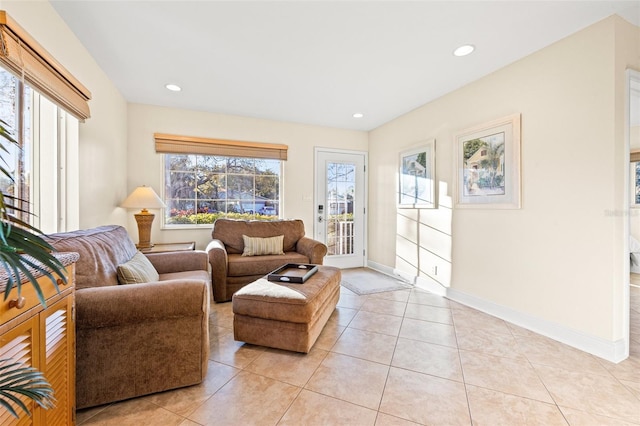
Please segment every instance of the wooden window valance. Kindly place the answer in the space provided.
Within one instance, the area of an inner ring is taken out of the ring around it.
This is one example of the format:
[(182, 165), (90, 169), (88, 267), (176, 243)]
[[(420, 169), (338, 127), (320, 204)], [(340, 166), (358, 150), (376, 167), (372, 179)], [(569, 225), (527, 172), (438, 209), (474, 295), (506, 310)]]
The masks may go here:
[(630, 154), (630, 162), (640, 162), (640, 151), (632, 151)]
[(154, 133), (155, 143), (155, 148), (157, 153), (167, 153), (190, 154), (211, 155), (240, 157), (257, 158), (287, 160), (288, 145), (242, 141), (183, 136)]
[(0, 64), (19, 78), (23, 78), (26, 83), (41, 94), (45, 96), (74, 116), (82, 121), (90, 117), (88, 102), (91, 98), (91, 93), (60, 64), (4, 11), (0, 11)]

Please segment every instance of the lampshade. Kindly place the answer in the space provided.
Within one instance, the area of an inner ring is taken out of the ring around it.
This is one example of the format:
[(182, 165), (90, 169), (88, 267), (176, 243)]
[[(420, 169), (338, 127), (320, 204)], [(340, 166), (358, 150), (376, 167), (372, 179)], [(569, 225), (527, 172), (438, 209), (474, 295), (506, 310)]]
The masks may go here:
[(145, 186), (139, 186), (122, 202), (121, 207), (127, 208), (131, 208), (150, 209), (148, 208), (157, 209), (164, 208), (165, 204), (151, 187)]

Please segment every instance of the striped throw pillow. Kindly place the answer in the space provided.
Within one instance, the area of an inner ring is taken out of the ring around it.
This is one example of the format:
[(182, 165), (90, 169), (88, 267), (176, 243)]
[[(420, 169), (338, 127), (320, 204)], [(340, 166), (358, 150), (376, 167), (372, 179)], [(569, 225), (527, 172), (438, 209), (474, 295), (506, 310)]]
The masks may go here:
[(283, 248), (283, 243), (284, 235), (264, 238), (256, 237), (251, 237), (244, 235), (242, 235), (244, 243), (244, 248), (242, 256), (272, 255), (284, 255)]
[(119, 284), (133, 284), (151, 282), (159, 280), (159, 275), (155, 268), (144, 254), (138, 251), (129, 261), (117, 266), (117, 272)]

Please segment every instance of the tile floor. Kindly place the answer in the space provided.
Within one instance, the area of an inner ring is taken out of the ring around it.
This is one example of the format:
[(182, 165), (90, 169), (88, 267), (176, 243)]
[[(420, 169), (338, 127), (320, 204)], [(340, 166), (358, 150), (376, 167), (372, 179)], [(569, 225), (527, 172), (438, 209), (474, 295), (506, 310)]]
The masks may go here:
[[(306, 355), (248, 345), (233, 341), (231, 303), (213, 304), (211, 318), (211, 352), (207, 379), (200, 385), (79, 411), (78, 425), (373, 425), (635, 425), (640, 424), (640, 288), (632, 287), (632, 345), (630, 358), (616, 365), (423, 290), (414, 289), (360, 296), (344, 288), (337, 308), (311, 352)], [(344, 277), (356, 271), (344, 270)]]

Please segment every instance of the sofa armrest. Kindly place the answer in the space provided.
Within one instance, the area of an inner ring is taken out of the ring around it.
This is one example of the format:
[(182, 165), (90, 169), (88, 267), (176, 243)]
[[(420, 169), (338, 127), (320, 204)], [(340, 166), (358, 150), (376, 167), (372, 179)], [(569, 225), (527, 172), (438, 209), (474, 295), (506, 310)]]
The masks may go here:
[(201, 280), (169, 280), (160, 282), (87, 288), (76, 291), (76, 326), (80, 329), (89, 329), (105, 327), (112, 327), (131, 324), (138, 324), (171, 318), (175, 318), (204, 315), (208, 317), (209, 309), (209, 292), (207, 283)]
[(206, 249), (211, 267), (211, 278), (214, 300), (220, 301), (229, 299), (226, 296), (226, 286), (228, 266), (228, 256), (223, 242), (218, 239), (212, 239)]
[(296, 251), (304, 255), (309, 258), (311, 264), (315, 264), (322, 265), (324, 257), (328, 251), (327, 246), (320, 242), (307, 237), (303, 237), (296, 243)]
[(208, 270), (208, 259), (206, 251), (196, 250), (194, 251), (183, 251), (145, 254), (151, 262), (159, 274), (197, 270)]

